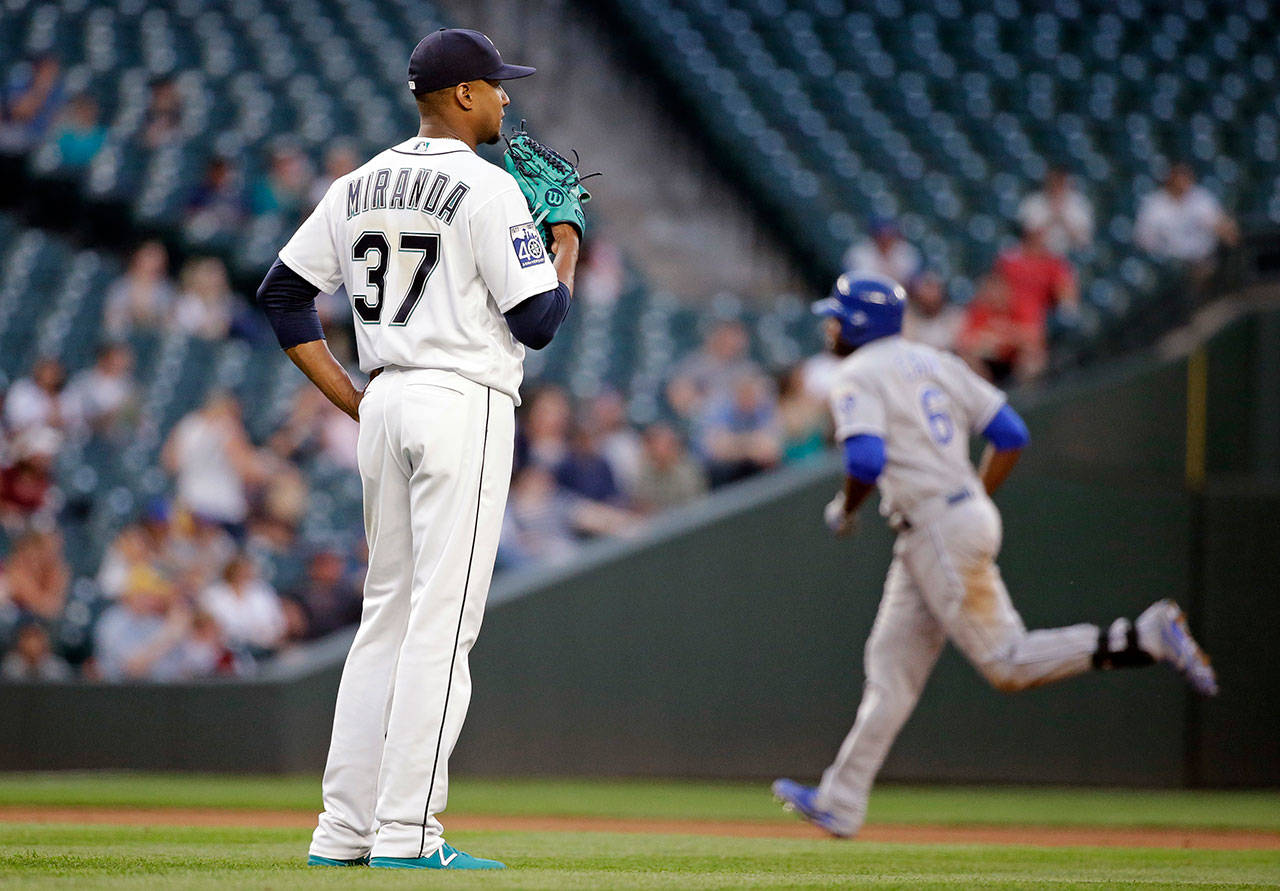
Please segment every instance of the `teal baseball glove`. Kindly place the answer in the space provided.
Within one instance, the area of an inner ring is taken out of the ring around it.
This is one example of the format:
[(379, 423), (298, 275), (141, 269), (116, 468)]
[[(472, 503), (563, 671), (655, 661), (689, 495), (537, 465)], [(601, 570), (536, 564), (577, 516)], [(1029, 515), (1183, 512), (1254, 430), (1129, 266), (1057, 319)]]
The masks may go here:
[(585, 234), (585, 216), (582, 207), (592, 196), (581, 184), (583, 177), (578, 173), (576, 151), (574, 163), (532, 137), (524, 130), (525, 122), (521, 121), (520, 129), (506, 139), (507, 151), (504, 157), (504, 167), (515, 179), (529, 206), (534, 224), (538, 226), (546, 244), (552, 245), (551, 226), (560, 223), (567, 223), (577, 227), (580, 236)]

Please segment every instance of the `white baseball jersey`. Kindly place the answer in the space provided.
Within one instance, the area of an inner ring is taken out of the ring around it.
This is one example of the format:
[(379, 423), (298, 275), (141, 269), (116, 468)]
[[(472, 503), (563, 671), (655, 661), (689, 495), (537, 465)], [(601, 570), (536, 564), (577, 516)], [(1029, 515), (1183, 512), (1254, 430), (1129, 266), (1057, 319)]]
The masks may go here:
[(382, 153), (332, 185), (317, 208), (280, 253), (281, 261), (325, 292), (345, 283), (353, 305), (361, 369), (388, 368), (369, 384), (360, 403), (358, 452), (369, 553), (361, 623), (343, 669), (323, 787), (324, 810), (312, 840), (311, 854), (340, 861), (372, 856), (420, 859), (443, 851), (439, 814), (448, 803), (448, 759), (459, 736), (470, 700), (469, 652), (481, 626), (511, 474), (514, 420), (524, 353), (502, 315), (526, 298), (557, 287), (557, 277), (516, 181), (456, 139), (414, 138)]
[[(863, 825), (872, 784), (898, 733), (913, 710), (946, 641), (950, 639), (989, 683), (1004, 691), (1021, 690), (1091, 671), (1102, 629), (1089, 623), (1029, 631), (1014, 605), (996, 564), (1002, 538), (1002, 521), (969, 460), (969, 432), (982, 432), (1004, 403), (1004, 394), (974, 373), (957, 357), (896, 336), (870, 342), (842, 361), (837, 369), (831, 397), (838, 440), (865, 433), (882, 437), (886, 444), (886, 464), (880, 479), (882, 513), (904, 512), (912, 523), (897, 536), (880, 606), (864, 651), (866, 681), (856, 720), (818, 786), (815, 805), (829, 814), (830, 831), (853, 836)], [(967, 485), (968, 495), (944, 501), (944, 509), (910, 517), (912, 507), (929, 498), (953, 494)], [(1128, 625), (1117, 622), (1107, 631), (1113, 647), (1121, 647)]]
[(345, 282), (352, 302), (360, 366), (365, 373), (384, 366), (446, 370), (504, 392), (517, 402), (525, 348), (514, 339), (502, 314), (532, 295), (556, 288), (557, 276), (520, 190), (508, 172), (479, 158), (465, 143), (455, 139), (415, 137), (383, 152), (353, 172), (337, 179), (313, 212), (280, 252), (280, 260), (321, 291), (332, 292)]
[(879, 480), (882, 514), (904, 511), (932, 496), (950, 494), (966, 484), (979, 485), (969, 456), (969, 433), (982, 432), (1006, 400), (1002, 392), (971, 371), (959, 357), (895, 336), (870, 342), (843, 360), (837, 369), (830, 398), (838, 442), (859, 434), (877, 435), (886, 442), (886, 466)]

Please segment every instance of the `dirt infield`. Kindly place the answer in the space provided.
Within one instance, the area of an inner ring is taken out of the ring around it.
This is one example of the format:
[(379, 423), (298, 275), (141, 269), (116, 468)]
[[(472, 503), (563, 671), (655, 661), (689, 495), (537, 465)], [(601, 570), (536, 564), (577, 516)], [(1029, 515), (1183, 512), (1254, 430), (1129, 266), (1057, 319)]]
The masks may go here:
[[(912, 825), (908, 824), (876, 824), (865, 826), (858, 838), (865, 841), (922, 844), (1026, 845), (1051, 847), (1082, 846), (1235, 850), (1280, 850), (1280, 832), (1161, 828)], [(758, 838), (825, 838), (819, 830), (798, 821), (794, 823), (545, 816), (488, 816), (459, 814), (447, 817), (448, 828), (460, 831), (541, 831), (680, 834)], [(314, 826), (314, 814), (296, 811), (160, 808), (52, 807), (0, 806), (0, 822), (184, 826), (217, 826), (309, 829)]]

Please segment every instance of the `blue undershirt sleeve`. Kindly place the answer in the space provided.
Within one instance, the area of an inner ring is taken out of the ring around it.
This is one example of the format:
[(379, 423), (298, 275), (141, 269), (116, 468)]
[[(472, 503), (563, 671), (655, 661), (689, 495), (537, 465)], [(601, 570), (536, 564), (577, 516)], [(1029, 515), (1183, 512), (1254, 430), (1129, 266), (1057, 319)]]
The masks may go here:
[(884, 468), (886, 460), (885, 442), (881, 437), (868, 434), (859, 434), (846, 439), (843, 444), (846, 470), (849, 475), (868, 485), (875, 483)]
[(324, 334), (315, 305), (315, 298), (319, 291), (315, 286), (308, 282), (277, 258), (267, 273), (256, 294), (257, 301), (264, 311), (281, 347), (286, 350), (303, 343), (324, 339)]
[(981, 433), (999, 451), (1008, 451), (1024, 448), (1030, 441), (1029, 431), (1024, 421), (1009, 405), (1004, 404)]
[(559, 283), (555, 289), (534, 295), (522, 301), (503, 315), (515, 339), (533, 350), (541, 349), (549, 344), (567, 315), (571, 302), (571, 294), (565, 283)]

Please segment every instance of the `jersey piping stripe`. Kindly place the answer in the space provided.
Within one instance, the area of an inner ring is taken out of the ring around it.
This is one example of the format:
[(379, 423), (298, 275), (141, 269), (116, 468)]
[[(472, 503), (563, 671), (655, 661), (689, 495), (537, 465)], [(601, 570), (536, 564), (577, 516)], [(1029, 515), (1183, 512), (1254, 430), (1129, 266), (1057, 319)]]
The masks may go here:
[(420, 152), (406, 152), (392, 147), (390, 151), (404, 155), (423, 158), (432, 157), (437, 157), (450, 154), (459, 153), (471, 153), (466, 149), (451, 150), (444, 152), (434, 152), (430, 153)]
[(477, 488), (477, 501), (473, 529), (473, 534), (455, 636), (442, 713), (430, 780), (423, 813), (419, 857), (424, 855), (426, 826), (429, 815), (430, 803), (439, 764), (440, 752), (451, 693), (457, 651), (464, 615), (478, 532), (479, 517), (483, 490), (483, 480), (486, 461), (492, 388), (486, 386), (486, 408), (479, 477)]

